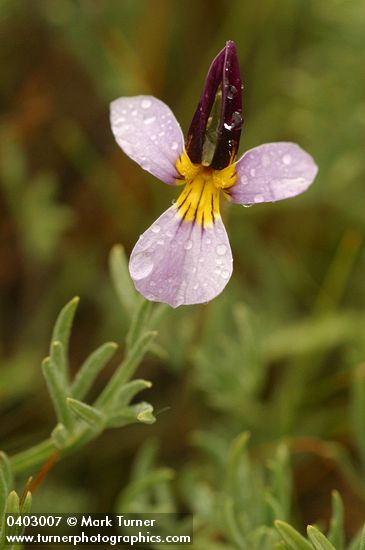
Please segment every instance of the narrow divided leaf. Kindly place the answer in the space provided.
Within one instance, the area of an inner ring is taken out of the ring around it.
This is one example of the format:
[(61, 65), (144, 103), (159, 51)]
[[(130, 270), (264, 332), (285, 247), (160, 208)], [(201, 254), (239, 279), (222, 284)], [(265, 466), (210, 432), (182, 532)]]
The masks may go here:
[(139, 297), (132, 283), (128, 268), (128, 262), (125, 254), (124, 249), (121, 245), (115, 245), (111, 251), (109, 259), (109, 264), (111, 276), (115, 290), (122, 305), (130, 317), (131, 317), (135, 309), (136, 304)]
[(79, 400), (83, 399), (92, 385), (100, 371), (116, 352), (118, 346), (115, 342), (109, 342), (102, 345), (98, 348), (84, 361), (75, 377), (71, 387), (71, 393), (74, 398)]
[(307, 526), (307, 531), (308, 537), (314, 546), (315, 550), (337, 550), (319, 529), (314, 526)]
[(243, 533), (241, 533), (239, 526), (236, 519), (233, 502), (231, 498), (227, 498), (224, 504), (224, 519), (229, 538), (234, 545), (241, 550), (249, 550), (246, 542), (244, 539)]
[(335, 546), (336, 550), (344, 550), (344, 531), (343, 527), (344, 519), (344, 513), (342, 500), (340, 494), (336, 491), (332, 491), (332, 515), (328, 537), (331, 543)]
[(117, 412), (113, 412), (108, 419), (108, 427), (119, 427), (124, 426), (131, 423), (138, 422), (149, 424), (155, 423), (155, 418), (153, 414), (153, 407), (147, 403), (144, 402), (128, 407), (123, 408)]
[(60, 341), (52, 341), (50, 348), (50, 359), (57, 369), (62, 377), (64, 381), (63, 383), (66, 388), (68, 383), (67, 366), (67, 360), (63, 346)]
[(58, 421), (62, 423), (68, 430), (72, 425), (72, 419), (66, 402), (67, 390), (63, 376), (58, 370), (54, 362), (48, 357), (42, 362), (42, 369), (56, 413)]
[(106, 420), (105, 415), (100, 411), (94, 407), (72, 398), (67, 398), (67, 403), (70, 408), (75, 414), (75, 415), (83, 420), (90, 426), (96, 429), (96, 430), (100, 430), (104, 428)]
[(131, 349), (142, 333), (146, 327), (147, 324), (150, 317), (152, 307), (152, 303), (146, 300), (142, 300), (139, 306), (135, 310), (126, 339), (127, 350)]
[(51, 439), (53, 443), (57, 449), (61, 450), (67, 447), (69, 443), (70, 439), (70, 434), (69, 432), (62, 423), (58, 423), (52, 431), (51, 435)]
[(133, 398), (137, 394), (147, 388), (151, 388), (152, 383), (146, 380), (138, 379), (139, 380), (134, 380), (124, 385), (121, 389), (116, 399), (119, 406), (123, 406), (127, 405)]
[(128, 353), (127, 356), (119, 366), (103, 391), (96, 401), (95, 404), (97, 408), (105, 408), (112, 409), (115, 404), (123, 386), (133, 375), (136, 369), (144, 356), (157, 333), (151, 331), (143, 334), (136, 342)]
[(274, 522), (276, 528), (283, 539), (290, 549), (295, 550), (313, 550), (313, 546), (297, 531), (293, 527), (287, 523), (280, 520)]
[(20, 510), (22, 514), (27, 514), (30, 512), (32, 500), (32, 495), (30, 491), (28, 491), (23, 502), (20, 507)]
[(118, 502), (118, 509), (125, 511), (129, 510), (133, 500), (140, 495), (146, 492), (153, 487), (159, 484), (173, 479), (174, 475), (174, 471), (168, 468), (160, 468), (150, 472), (143, 477), (132, 481), (124, 490)]
[(3, 474), (6, 483), (9, 488), (13, 485), (13, 479), (12, 470), (9, 458), (8, 457), (5, 452), (1, 451), (0, 452), (0, 470)]
[(51, 345), (50, 354), (52, 358), (52, 346), (53, 342), (60, 342), (62, 346), (63, 350), (64, 357), (63, 361), (65, 378), (67, 379), (67, 370), (68, 366), (67, 363), (69, 340), (73, 321), (74, 317), (79, 301), (79, 297), (75, 297), (63, 307), (56, 320), (53, 331), (51, 341)]

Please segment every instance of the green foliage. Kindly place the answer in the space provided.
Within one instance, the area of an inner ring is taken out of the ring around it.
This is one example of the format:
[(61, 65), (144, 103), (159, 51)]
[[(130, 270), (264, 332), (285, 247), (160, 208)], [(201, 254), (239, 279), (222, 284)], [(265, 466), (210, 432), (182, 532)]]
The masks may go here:
[[(365, 12), (363, 0), (279, 0), (212, 2), (150, 0), (100, 0), (93, 2), (42, 0), (34, 2), (2, 1), (0, 27), (2, 67), (0, 98), (4, 110), (0, 129), (1, 287), (0, 330), (0, 441), (6, 453), (0, 456), (0, 506), (3, 511), (14, 488), (22, 495), (23, 479), (58, 453), (62, 459), (33, 495), (32, 509), (42, 512), (63, 511), (153, 510), (193, 512), (196, 529), (194, 545), (198, 550), (325, 548), (330, 544), (338, 550), (365, 550), (365, 537), (361, 530), (365, 515), (364, 252), (364, 166)], [(127, 258), (138, 237), (177, 196), (178, 189), (160, 184), (124, 156), (115, 144), (108, 123), (108, 102), (118, 96), (152, 93), (169, 104), (186, 132), (210, 61), (229, 37), (236, 41), (245, 87), (242, 150), (270, 141), (296, 141), (314, 156), (320, 171), (309, 192), (293, 200), (246, 209), (221, 205), (234, 256), (234, 275), (221, 296), (205, 306), (174, 309), (142, 301), (129, 278)], [(48, 356), (39, 370), (56, 312), (67, 302), (52, 333)], [(148, 388), (151, 405), (139, 400), (138, 393)], [(107, 275), (107, 251), (117, 242), (108, 260), (114, 290)], [(81, 296), (76, 323), (72, 321), (78, 304), (71, 296)], [(328, 509), (332, 490), (332, 515)], [(156, 443), (145, 443), (150, 434)], [(107, 429), (124, 426), (123, 431)]]

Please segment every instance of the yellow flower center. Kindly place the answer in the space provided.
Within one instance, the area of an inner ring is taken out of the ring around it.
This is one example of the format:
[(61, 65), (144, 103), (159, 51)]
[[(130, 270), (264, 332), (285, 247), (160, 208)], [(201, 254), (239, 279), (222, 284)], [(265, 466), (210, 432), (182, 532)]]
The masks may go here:
[(211, 226), (216, 219), (220, 217), (220, 190), (229, 201), (230, 196), (227, 190), (236, 183), (236, 177), (234, 164), (231, 164), (222, 170), (215, 170), (209, 167), (192, 163), (185, 151), (177, 160), (176, 167), (184, 181), (177, 180), (178, 184), (185, 183), (185, 187), (178, 199), (176, 203), (178, 210), (178, 217), (185, 222), (189, 222), (196, 221), (203, 227)]

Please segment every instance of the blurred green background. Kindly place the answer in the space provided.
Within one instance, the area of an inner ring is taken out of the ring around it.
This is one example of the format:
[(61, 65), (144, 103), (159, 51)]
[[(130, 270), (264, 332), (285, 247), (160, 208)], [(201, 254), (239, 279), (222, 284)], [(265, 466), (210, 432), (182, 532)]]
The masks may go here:
[[(108, 254), (114, 243), (122, 243), (128, 254), (139, 236), (179, 193), (163, 185), (128, 159), (115, 144), (108, 120), (108, 102), (122, 95), (153, 94), (169, 104), (186, 132), (196, 105), (210, 61), (229, 38), (236, 41), (244, 85), (244, 128), (241, 151), (262, 143), (283, 140), (296, 142), (313, 155), (319, 167), (318, 179), (306, 194), (289, 201), (246, 208), (228, 206), (222, 211), (233, 249), (235, 273), (223, 294), (207, 305), (170, 309), (159, 325), (158, 343), (166, 352), (146, 357), (138, 374), (154, 383), (145, 396), (158, 414), (156, 424), (111, 431), (56, 466), (35, 495), (34, 509), (111, 511), (128, 480), (137, 452), (158, 454), (157, 463), (176, 471), (168, 493), (160, 492), (160, 502), (174, 501), (175, 510), (194, 511), (208, 525), (220, 494), (219, 478), (227, 446), (242, 430), (251, 432), (248, 452), (253, 466), (263, 464), (275, 454), (279, 441), (287, 442), (293, 476), (292, 519), (299, 529), (313, 521), (328, 522), (331, 490), (337, 488), (344, 500), (346, 532), (350, 538), (361, 527), (365, 516), (365, 240), (365, 3), (361, 0), (200, 0), (40, 0), (34, 1), (0, 0), (1, 117), (0, 122), (0, 265), (1, 309), (0, 446), (11, 455), (45, 438), (55, 423), (39, 364), (46, 351), (56, 313), (75, 294), (81, 298), (71, 341), (71, 361), (74, 369), (91, 350), (108, 339), (123, 344), (128, 319), (117, 302), (108, 271)], [(112, 373), (113, 363), (98, 378), (99, 390)], [(217, 546), (224, 535), (212, 536)]]

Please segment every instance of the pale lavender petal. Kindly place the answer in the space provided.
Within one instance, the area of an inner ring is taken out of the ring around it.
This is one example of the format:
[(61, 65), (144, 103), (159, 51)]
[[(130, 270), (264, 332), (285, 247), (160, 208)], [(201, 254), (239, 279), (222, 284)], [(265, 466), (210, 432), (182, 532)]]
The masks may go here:
[(237, 183), (228, 190), (234, 203), (247, 204), (275, 201), (292, 197), (305, 191), (315, 178), (318, 169), (312, 157), (297, 145), (289, 142), (278, 142), (261, 145), (246, 152), (236, 163)]
[(130, 258), (129, 269), (136, 288), (143, 296), (149, 300), (167, 303), (175, 308), (181, 305), (195, 304), (207, 302), (219, 294), (225, 287), (232, 274), (232, 255), (227, 235), (223, 223), (219, 217), (211, 227), (202, 228), (198, 223), (186, 223), (177, 217), (178, 208), (174, 205), (164, 212), (140, 238), (133, 250)]
[(179, 177), (176, 167), (176, 162), (184, 149), (184, 138), (179, 124), (167, 105), (153, 96), (134, 96), (132, 97), (122, 97), (112, 102), (110, 106), (110, 117), (112, 130), (117, 142), (126, 154), (143, 168), (166, 183), (171, 184)]

